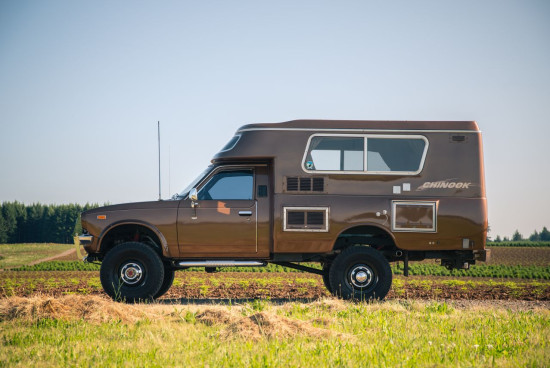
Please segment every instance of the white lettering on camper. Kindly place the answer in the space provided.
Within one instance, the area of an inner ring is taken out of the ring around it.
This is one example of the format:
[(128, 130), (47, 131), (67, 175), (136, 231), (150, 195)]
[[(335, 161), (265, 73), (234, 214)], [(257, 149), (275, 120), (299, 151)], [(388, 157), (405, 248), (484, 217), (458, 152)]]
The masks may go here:
[(425, 182), (415, 190), (419, 191), (430, 189), (469, 189), (472, 184), (471, 182), (456, 182), (449, 179), (433, 182)]

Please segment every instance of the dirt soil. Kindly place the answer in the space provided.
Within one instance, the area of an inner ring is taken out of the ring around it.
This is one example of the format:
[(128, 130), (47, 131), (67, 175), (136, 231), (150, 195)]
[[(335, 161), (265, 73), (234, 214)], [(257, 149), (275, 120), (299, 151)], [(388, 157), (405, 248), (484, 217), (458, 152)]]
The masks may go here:
[(495, 247), (491, 249), (491, 257), (490, 261), (486, 263), (490, 265), (495, 264), (509, 265), (542, 266), (550, 266), (550, 248), (546, 247)]
[[(221, 299), (247, 299), (264, 298), (274, 300), (313, 300), (329, 296), (320, 276), (316, 275), (296, 273), (275, 273), (229, 272), (210, 274), (202, 272), (177, 272), (174, 284), (162, 299), (168, 302), (179, 302)], [(392, 289), (386, 299), (493, 300), (550, 301), (550, 281), (532, 281), (528, 280), (467, 278), (412, 276), (408, 278), (395, 275)], [(104, 295), (99, 278), (99, 271), (2, 271), (0, 275), (0, 297), (41, 295), (60, 296), (69, 294), (92, 295)]]
[(77, 260), (76, 253), (76, 249), (72, 248), (74, 249), (69, 249), (57, 255), (49, 257), (34, 261), (28, 264), (30, 266), (49, 261), (56, 260)]

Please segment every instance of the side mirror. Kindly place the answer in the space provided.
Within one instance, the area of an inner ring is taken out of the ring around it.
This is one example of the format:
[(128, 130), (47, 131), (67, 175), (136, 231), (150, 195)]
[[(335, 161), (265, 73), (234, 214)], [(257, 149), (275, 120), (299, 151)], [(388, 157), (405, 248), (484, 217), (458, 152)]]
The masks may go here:
[(196, 201), (198, 198), (198, 193), (196, 188), (192, 188), (189, 193), (189, 197), (192, 201)]

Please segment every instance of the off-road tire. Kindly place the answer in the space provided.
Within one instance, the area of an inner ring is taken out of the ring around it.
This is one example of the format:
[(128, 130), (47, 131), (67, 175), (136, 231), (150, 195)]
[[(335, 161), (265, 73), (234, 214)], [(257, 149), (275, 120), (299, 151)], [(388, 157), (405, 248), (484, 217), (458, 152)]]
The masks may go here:
[(175, 275), (175, 270), (168, 265), (164, 265), (164, 276), (162, 284), (159, 290), (154, 296), (155, 299), (160, 297), (166, 293), (169, 290), (173, 283)]
[(154, 249), (147, 245), (137, 242), (127, 242), (115, 247), (108, 252), (102, 262), (100, 272), (100, 280), (105, 291), (112, 299), (129, 303), (152, 300), (159, 291), (163, 283), (164, 277), (164, 266), (160, 257)]
[(381, 253), (372, 248), (364, 246), (354, 246), (343, 250), (334, 260), (331, 265), (329, 273), (329, 279), (333, 295), (346, 299), (366, 300), (375, 299), (383, 299), (390, 290), (392, 281), (392, 273), (389, 263)]
[(323, 271), (322, 278), (325, 286), (330, 293), (332, 293), (332, 288), (330, 284), (329, 273), (331, 264), (329, 263), (324, 263), (322, 271)]

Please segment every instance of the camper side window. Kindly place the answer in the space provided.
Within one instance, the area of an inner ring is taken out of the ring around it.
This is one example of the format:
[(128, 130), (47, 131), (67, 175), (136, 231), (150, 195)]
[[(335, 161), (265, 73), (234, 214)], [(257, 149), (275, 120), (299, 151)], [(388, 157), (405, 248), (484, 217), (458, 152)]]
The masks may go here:
[(360, 172), (368, 174), (386, 173), (410, 175), (415, 174), (421, 171), (427, 150), (428, 140), (423, 136), (375, 136), (371, 135), (349, 136), (332, 136), (321, 134), (312, 136), (304, 158), (303, 166), (306, 171), (345, 172), (355, 173)]
[(307, 170), (330, 171), (364, 171), (364, 140), (362, 137), (358, 138), (338, 137), (324, 137), (314, 137), (311, 141), (306, 159), (305, 166)]
[(412, 139), (402, 138), (398, 139), (386, 138), (369, 138), (367, 140), (367, 171), (372, 172), (414, 172), (419, 171), (427, 142), (421, 139)]

